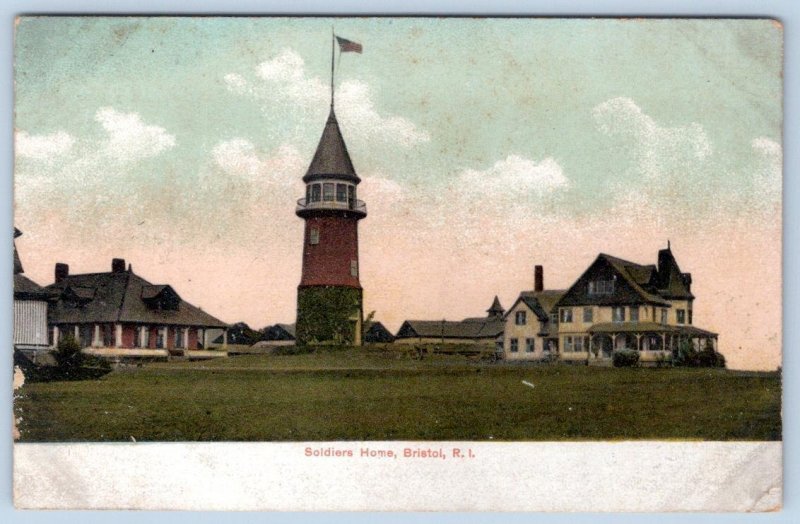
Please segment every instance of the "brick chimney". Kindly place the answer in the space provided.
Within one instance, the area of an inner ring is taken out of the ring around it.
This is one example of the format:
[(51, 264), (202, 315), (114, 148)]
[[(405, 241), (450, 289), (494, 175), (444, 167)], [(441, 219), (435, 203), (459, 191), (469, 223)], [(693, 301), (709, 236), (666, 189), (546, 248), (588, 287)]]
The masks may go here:
[(124, 272), (125, 270), (125, 260), (120, 258), (115, 258), (113, 259), (112, 260), (112, 271), (113, 273), (117, 273)]
[(543, 281), (543, 266), (539, 265), (535, 265), (534, 286), (534, 292), (540, 292), (544, 290)]
[(69, 268), (68, 264), (62, 263), (56, 263), (54, 270), (54, 278), (56, 283), (60, 282), (64, 279), (69, 276)]

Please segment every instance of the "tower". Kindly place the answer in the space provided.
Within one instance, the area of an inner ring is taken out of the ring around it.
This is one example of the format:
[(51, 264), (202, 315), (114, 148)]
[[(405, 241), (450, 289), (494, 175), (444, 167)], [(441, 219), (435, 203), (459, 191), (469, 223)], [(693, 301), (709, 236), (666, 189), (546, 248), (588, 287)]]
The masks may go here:
[(358, 221), (366, 217), (366, 204), (357, 198), (357, 185), (361, 182), (355, 171), (337, 121), (334, 109), (334, 42), (338, 41), (341, 52), (361, 52), (361, 45), (331, 34), (331, 95), (330, 112), (317, 148), (303, 181), (306, 185), (305, 197), (297, 201), (296, 215), (305, 220), (302, 274), (298, 290), (296, 340), (301, 345), (324, 343), (362, 345), (363, 293), (359, 278), (358, 235)]
[(298, 344), (332, 343), (361, 345), (363, 316), (362, 289), (359, 278), (358, 235), (358, 221), (366, 217), (366, 204), (357, 198), (357, 185), (361, 182), (353, 167), (331, 103), (329, 116), (316, 151), (303, 181), (306, 185), (305, 198), (298, 200), (296, 214), (305, 221), (302, 274), (298, 290), (296, 337)]

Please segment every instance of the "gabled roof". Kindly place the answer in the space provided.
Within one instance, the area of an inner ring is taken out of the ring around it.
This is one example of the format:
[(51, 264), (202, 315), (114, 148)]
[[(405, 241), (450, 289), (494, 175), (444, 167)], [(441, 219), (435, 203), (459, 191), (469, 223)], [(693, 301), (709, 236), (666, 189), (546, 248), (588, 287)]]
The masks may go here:
[(404, 322), (395, 338), (413, 338), (417, 337), (428, 338), (471, 338), (476, 339), (489, 338), (493, 339), (504, 332), (504, 321), (497, 319), (485, 319), (481, 321), (445, 321), (409, 320)]
[(519, 302), (525, 303), (534, 313), (540, 321), (547, 321), (550, 315), (554, 310), (556, 304), (564, 294), (566, 290), (545, 290), (541, 291), (522, 291), (517, 299), (509, 310), (505, 317), (516, 307)]
[(659, 295), (665, 298), (678, 299), (690, 299), (694, 298), (690, 291), (691, 276), (687, 273), (682, 273), (669, 247), (658, 252), (658, 270), (656, 284)]
[(49, 309), (49, 320), (55, 323), (100, 323), (123, 322), (225, 328), (227, 324), (183, 300), (179, 300), (176, 309), (172, 310), (152, 308), (143, 298), (145, 291), (149, 294), (159, 288), (161, 293), (170, 286), (156, 286), (130, 271), (70, 275), (44, 289), (61, 296), (66, 292), (82, 299), (79, 303), (61, 299)]
[(340, 179), (349, 179), (356, 183), (361, 182), (354, 168), (332, 106), (330, 113), (315, 153), (306, 174), (303, 178), (303, 182), (309, 182), (315, 179), (332, 177)]
[(164, 291), (168, 288), (172, 289), (167, 285), (143, 285), (142, 290), (141, 297), (146, 300), (154, 298), (160, 295)]

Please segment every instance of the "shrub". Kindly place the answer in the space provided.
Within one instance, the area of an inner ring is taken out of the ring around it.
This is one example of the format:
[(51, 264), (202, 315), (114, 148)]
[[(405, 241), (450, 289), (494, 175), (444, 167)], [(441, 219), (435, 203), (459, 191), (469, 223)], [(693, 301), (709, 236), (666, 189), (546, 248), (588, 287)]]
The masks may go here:
[(626, 349), (614, 351), (612, 356), (612, 360), (614, 367), (633, 367), (637, 365), (639, 361), (639, 354), (637, 351)]
[(54, 355), (57, 365), (55, 372), (50, 378), (55, 379), (77, 380), (97, 378), (111, 371), (111, 366), (106, 360), (90, 355), (85, 355), (81, 350), (80, 345), (70, 333), (59, 340)]
[(673, 365), (685, 367), (716, 367), (723, 368), (727, 365), (724, 356), (720, 353), (714, 350), (713, 343), (709, 338), (704, 348), (700, 351), (696, 350), (691, 342), (687, 340), (680, 341), (677, 348), (673, 350)]

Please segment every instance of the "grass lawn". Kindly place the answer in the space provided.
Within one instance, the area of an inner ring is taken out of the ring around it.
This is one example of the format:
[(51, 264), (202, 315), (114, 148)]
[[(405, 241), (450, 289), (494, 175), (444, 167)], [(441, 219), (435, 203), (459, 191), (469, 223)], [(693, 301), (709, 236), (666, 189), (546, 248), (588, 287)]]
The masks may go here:
[(545, 440), (642, 439), (781, 440), (781, 381), (779, 373), (738, 372), (715, 369), (622, 369), (559, 365), (519, 366), (473, 362), (461, 356), (433, 357), (420, 361), (385, 351), (341, 350), (290, 356), (243, 356), (211, 361), (155, 363), (120, 369), (96, 381), (28, 383), (18, 390), (15, 406), (23, 441), (160, 441), (407, 440)]

